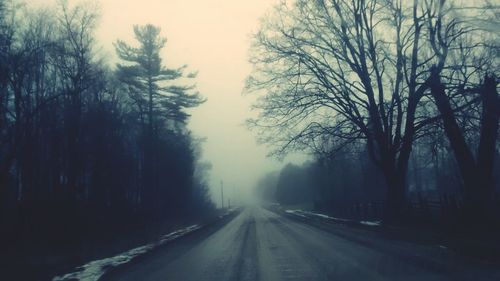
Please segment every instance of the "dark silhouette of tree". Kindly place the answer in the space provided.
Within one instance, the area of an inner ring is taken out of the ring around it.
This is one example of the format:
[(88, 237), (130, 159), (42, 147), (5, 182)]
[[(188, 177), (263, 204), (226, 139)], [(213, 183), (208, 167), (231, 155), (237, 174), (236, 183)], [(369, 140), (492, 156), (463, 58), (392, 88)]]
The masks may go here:
[[(201, 152), (199, 145), (186, 127), (189, 115), (184, 110), (201, 104), (203, 100), (192, 86), (169, 85), (179, 80), (180, 85), (196, 75), (183, 75), (184, 68), (169, 70), (162, 66), (159, 54), (163, 42), (152, 26), (137, 29), (141, 36), (157, 41), (146, 46), (160, 48), (146, 52), (130, 47), (129, 51), (136, 55), (136, 65), (122, 66), (115, 72), (101, 58), (94, 35), (98, 17), (95, 7), (87, 3), (70, 5), (61, 0), (55, 9), (33, 9), (28, 6), (21, 7), (14, 1), (0, 1), (0, 241), (4, 250), (0, 256), (0, 263), (23, 265), (23, 271), (15, 266), (10, 267), (18, 279), (46, 279), (50, 276), (39, 276), (66, 262), (73, 263), (100, 257), (103, 253), (98, 246), (117, 239), (117, 244), (104, 247), (112, 250), (118, 243), (117, 232), (128, 247), (145, 242), (146, 237), (157, 236), (168, 226), (210, 214), (213, 208), (204, 174), (208, 172), (199, 161)], [(63, 262), (35, 270), (32, 261), (44, 260), (48, 252), (65, 257)], [(148, 110), (148, 97), (152, 98), (152, 111)], [(126, 44), (122, 42), (117, 44), (125, 51)], [(135, 73), (141, 76), (127, 76), (123, 73)], [(1, 273), (8, 278), (10, 272)]]
[(10, 71), (9, 67), (10, 51), (12, 44), (12, 30), (8, 23), (7, 17), (8, 15), (6, 2), (2, 0), (0, 3), (0, 146), (1, 144), (0, 153), (0, 187), (0, 194), (5, 194), (5, 187), (7, 179), (8, 170), (13, 159), (14, 150), (12, 149), (12, 142), (9, 133), (9, 121), (7, 104), (9, 99), (10, 92), (8, 87)]
[(338, 211), (350, 207), (354, 204), (362, 202), (381, 201), (384, 197), (384, 181), (371, 162), (363, 145), (356, 147), (345, 148), (336, 152), (335, 157), (324, 154), (316, 154), (313, 160), (300, 165), (288, 164), (278, 172), (267, 174), (259, 180), (255, 190), (257, 195), (266, 202), (277, 202), (286, 206), (302, 204), (306, 206), (314, 206), (322, 211), (328, 211), (340, 215)]
[(259, 199), (266, 203), (272, 202), (276, 202), (276, 192), (278, 180), (280, 175), (279, 171), (274, 171), (266, 174), (260, 178), (255, 186), (254, 191), (254, 195)]
[(160, 28), (150, 25), (143, 26), (134, 26), (135, 39), (139, 42), (139, 47), (133, 47), (122, 41), (117, 41), (115, 45), (118, 56), (125, 61), (131, 63), (131, 65), (124, 65), (118, 64), (118, 73), (120, 80), (128, 86), (132, 97), (141, 112), (147, 115), (148, 122), (151, 130), (153, 130), (155, 118), (161, 117), (184, 124), (189, 116), (184, 109), (197, 106), (204, 102), (204, 101), (197, 92), (192, 93), (194, 86), (171, 85), (170, 83), (181, 78), (195, 78), (195, 74), (184, 76), (183, 72), (186, 66), (176, 69), (170, 69), (163, 66), (160, 53), (167, 40), (164, 38), (160, 37)]
[[(254, 65), (254, 72), (247, 80), (247, 91), (265, 92), (254, 106), (261, 113), (257, 119), (249, 120), (250, 127), (259, 129), (259, 141), (274, 145), (276, 154), (281, 155), (293, 150), (326, 151), (330, 153), (360, 141), (365, 141), (370, 156), (385, 178), (387, 189), (387, 219), (398, 221), (405, 212), (407, 202), (408, 168), (414, 141), (429, 133), (428, 126), (439, 121), (442, 116), (436, 113), (429, 95), (434, 76), (456, 68), (457, 72), (469, 65), (452, 60), (443, 59), (442, 52), (434, 47), (444, 42), (448, 46), (460, 46), (472, 29), (460, 25), (457, 16), (445, 11), (455, 11), (454, 6), (450, 4), (443, 8), (443, 1), (346, 1), (342, 0), (304, 1), (283, 1), (277, 6), (275, 16), (267, 19), (255, 37), (251, 61)], [(467, 109), (470, 103), (464, 102), (452, 112), (459, 112)], [(475, 41), (466, 48), (474, 49)]]
[[(253, 124), (276, 128), (280, 133), (273, 132), (268, 141), (277, 141), (281, 144), (280, 151), (310, 147), (326, 141), (335, 143), (338, 148), (360, 139), (365, 139), (372, 159), (381, 170), (386, 180), (388, 215), (395, 216), (404, 212), (406, 198), (406, 175), (413, 141), (418, 129), (416, 124), (421, 116), (417, 116), (417, 106), (428, 88), (426, 66), (425, 62), (431, 59), (425, 52), (419, 48), (426, 33), (422, 28), (422, 21), (425, 14), (419, 10), (418, 1), (411, 5), (381, 1), (298, 1), (294, 4), (286, 3), (279, 6), (277, 17), (267, 22), (256, 36), (253, 61), (257, 71), (248, 80), (248, 90), (266, 89), (267, 93), (255, 106), (261, 110), (260, 118)], [(391, 33), (390, 37), (384, 34)]]
[[(456, 10), (448, 3), (442, 1), (436, 3), (436, 15), (427, 19), (429, 33), (428, 44), (437, 61), (431, 71), (430, 80), (431, 96), (440, 115), (445, 135), (448, 139), (457, 163), (463, 183), (466, 208), (465, 212), (469, 220), (478, 222), (477, 218), (491, 216), (493, 208), (494, 188), (493, 174), (498, 134), (500, 111), (500, 99), (497, 88), (500, 71), (493, 58), (500, 48), (497, 38), (498, 33), (490, 30), (489, 23), (498, 23), (498, 16), (495, 12), (499, 9), (489, 4), (477, 7), (465, 14)], [(452, 66), (440, 71), (436, 71), (444, 65)], [(480, 16), (482, 20), (479, 25), (475, 18)]]
[[(160, 53), (166, 42), (165, 38), (160, 37), (160, 29), (152, 25), (144, 26), (134, 26), (135, 39), (139, 42), (139, 47), (133, 47), (122, 41), (117, 41), (115, 45), (117, 54), (127, 65), (117, 64), (117, 74), (120, 81), (126, 86), (127, 90), (137, 109), (139, 119), (143, 126), (142, 138), (143, 156), (142, 179), (144, 187), (141, 191), (147, 206), (152, 206), (158, 210), (161, 204), (157, 199), (162, 192), (161, 188), (160, 169), (164, 168), (159, 157), (159, 153), (162, 142), (171, 140), (171, 134), (182, 134), (182, 130), (172, 131), (178, 129), (183, 129), (189, 116), (185, 111), (185, 109), (198, 106), (204, 102), (198, 92), (194, 92), (194, 85), (185, 86), (177, 84), (171, 84), (181, 79), (194, 79), (196, 74), (184, 75), (185, 66), (177, 69), (170, 69), (163, 66)], [(180, 173), (174, 173), (173, 183)], [(180, 135), (179, 140), (185, 138)]]
[(500, 111), (500, 100), (497, 89), (498, 82), (496, 78), (492, 76), (485, 76), (484, 80), (479, 88), (475, 90), (480, 97), (482, 111), (480, 121), (479, 142), (476, 153), (473, 152), (473, 148), (467, 144), (466, 137), (460, 127), (455, 115), (448, 95), (454, 95), (454, 90), (448, 89), (441, 81), (437, 74), (432, 82), (432, 94), (436, 102), (437, 107), (442, 115), (444, 128), (445, 131), (458, 164), (463, 181), (468, 215), (471, 220), (476, 221), (478, 217), (490, 216), (492, 207), (494, 191), (493, 172), (497, 138), (498, 134)]
[(292, 164), (288, 164), (281, 170), (278, 181), (276, 187), (276, 191), (275, 195), (278, 202), (285, 205), (292, 205), (307, 202), (311, 202), (313, 198), (313, 191), (308, 184), (308, 175), (305, 170), (298, 166)]

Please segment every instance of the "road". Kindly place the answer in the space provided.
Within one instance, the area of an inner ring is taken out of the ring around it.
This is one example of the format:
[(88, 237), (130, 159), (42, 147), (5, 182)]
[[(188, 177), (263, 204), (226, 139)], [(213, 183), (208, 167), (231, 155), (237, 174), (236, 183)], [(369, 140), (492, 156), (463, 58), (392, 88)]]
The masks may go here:
[(352, 233), (353, 238), (358, 235), (359, 239), (350, 239), (345, 235), (338, 235), (280, 215), (259, 207), (249, 207), (242, 211), (239, 215), (219, 229), (171, 245), (129, 266), (123, 268), (106, 277), (105, 280), (180, 280), (184, 281), (193, 280), (223, 281), (230, 280), (391, 280), (500, 280), (500, 271), (480, 263), (470, 262), (458, 257), (439, 247), (421, 246), (403, 242), (366, 238), (368, 234)]

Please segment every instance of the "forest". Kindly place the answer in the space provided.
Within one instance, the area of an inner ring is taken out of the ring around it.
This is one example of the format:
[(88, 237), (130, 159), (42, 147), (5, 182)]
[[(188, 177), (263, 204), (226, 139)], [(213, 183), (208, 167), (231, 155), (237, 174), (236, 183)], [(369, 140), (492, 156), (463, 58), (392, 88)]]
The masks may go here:
[(39, 277), (61, 264), (74, 265), (104, 252), (132, 246), (173, 226), (209, 215), (214, 209), (208, 193), (206, 178), (208, 165), (200, 162), (202, 140), (193, 136), (187, 127), (190, 115), (188, 109), (201, 105), (205, 100), (195, 89), (196, 73), (188, 71), (186, 66), (167, 68), (162, 61), (160, 52), (167, 42), (159, 28), (152, 25), (131, 26), (129, 31), (134, 33), (136, 41), (132, 44), (119, 40), (115, 43), (118, 64), (106, 60), (95, 38), (95, 31), (98, 26), (99, 10), (87, 3), (69, 5), (67, 1), (59, 1), (56, 6), (35, 8), (17, 1), (0, 0), (0, 241), (2, 250), (0, 255), (1, 271), (12, 270)]
[(429, 213), (434, 208), (426, 208), (432, 203), (439, 206), (433, 210), (440, 219), (438, 223), (452, 222), (458, 225), (500, 225), (500, 141), (498, 137), (500, 109), (498, 90), (499, 74), (499, 20), (498, 5), (485, 1), (473, 1), (467, 4), (457, 1), (398, 1), (330, 0), (306, 1), (298, 0), (279, 3), (271, 15), (264, 20), (253, 38), (251, 53), (253, 72), (247, 79), (246, 92), (259, 97), (253, 107), (260, 115), (248, 121), (248, 126), (256, 132), (260, 142), (269, 146), (274, 156), (281, 157), (299, 151), (309, 153), (314, 159), (301, 166), (290, 165), (261, 179), (256, 190), (257, 194), (264, 199), (290, 205), (311, 202), (319, 209), (333, 213), (340, 217), (347, 215), (349, 209), (357, 208), (359, 213), (377, 211), (374, 217), (390, 224), (400, 224), (413, 218), (414, 208)]

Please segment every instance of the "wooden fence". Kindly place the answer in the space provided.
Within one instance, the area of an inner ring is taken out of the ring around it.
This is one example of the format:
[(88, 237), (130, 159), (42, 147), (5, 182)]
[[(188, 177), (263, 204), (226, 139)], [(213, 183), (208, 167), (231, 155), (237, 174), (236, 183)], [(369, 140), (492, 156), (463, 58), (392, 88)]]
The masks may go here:
[[(439, 223), (444, 221), (453, 222), (459, 218), (461, 210), (463, 206), (463, 199), (453, 194), (443, 194), (438, 196), (426, 197), (419, 195), (413, 196), (408, 202), (403, 214), (414, 222)], [(319, 211), (323, 211), (340, 218), (363, 220), (383, 220), (385, 209), (385, 201), (380, 201), (362, 202), (351, 204), (337, 203), (330, 201), (324, 201), (322, 202), (315, 202), (315, 208)], [(496, 217), (500, 217), (500, 194), (495, 194)]]

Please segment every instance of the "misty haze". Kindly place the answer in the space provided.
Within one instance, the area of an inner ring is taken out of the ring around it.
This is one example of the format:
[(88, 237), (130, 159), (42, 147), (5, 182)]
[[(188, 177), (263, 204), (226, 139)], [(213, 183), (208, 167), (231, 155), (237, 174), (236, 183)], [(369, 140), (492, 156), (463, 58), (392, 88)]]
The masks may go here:
[(82, 280), (179, 281), (370, 280), (500, 280), (500, 0), (0, 0), (0, 280)]

